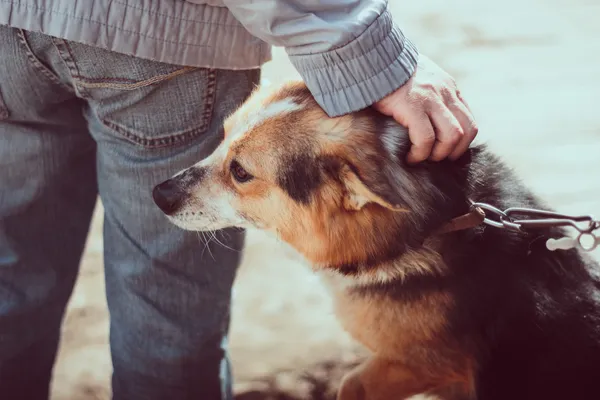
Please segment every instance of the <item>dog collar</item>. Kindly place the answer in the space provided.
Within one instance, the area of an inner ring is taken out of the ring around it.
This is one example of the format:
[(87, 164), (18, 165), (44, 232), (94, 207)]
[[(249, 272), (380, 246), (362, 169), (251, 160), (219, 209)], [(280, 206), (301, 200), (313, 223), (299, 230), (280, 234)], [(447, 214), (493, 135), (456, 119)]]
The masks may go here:
[(439, 235), (456, 231), (464, 230), (472, 228), (482, 224), (485, 218), (485, 212), (479, 207), (475, 207), (467, 213), (460, 216), (454, 218), (433, 233), (435, 235)]

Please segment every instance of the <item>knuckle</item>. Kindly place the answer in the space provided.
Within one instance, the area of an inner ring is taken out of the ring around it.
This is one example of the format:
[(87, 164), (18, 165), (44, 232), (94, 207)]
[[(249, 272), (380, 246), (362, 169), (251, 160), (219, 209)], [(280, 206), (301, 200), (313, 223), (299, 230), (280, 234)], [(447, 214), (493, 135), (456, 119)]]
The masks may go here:
[(422, 99), (423, 108), (429, 116), (431, 114), (436, 114), (440, 112), (440, 111), (444, 109), (444, 104), (441, 100), (437, 95), (433, 96), (427, 96)]
[(413, 94), (407, 101), (408, 108), (412, 110), (411, 112), (410, 119), (416, 122), (420, 122), (425, 117), (426, 111), (424, 106), (425, 98), (417, 94)]
[(464, 134), (470, 138), (474, 138), (479, 132), (479, 127), (474, 123), (473, 122), (469, 128), (468, 128)]
[(457, 96), (454, 87), (446, 85), (442, 88), (441, 93), (442, 97), (447, 105), (451, 107), (456, 106), (459, 102), (460, 101)]
[(424, 134), (421, 139), (421, 143), (426, 146), (431, 146), (435, 143), (436, 139), (436, 137), (434, 133), (433, 132), (429, 132), (425, 134)]
[(452, 143), (456, 143), (457, 142), (463, 137), (464, 133), (461, 128), (453, 127), (447, 133), (448, 141)]
[(414, 99), (415, 103), (420, 104), (418, 105), (424, 106), (430, 103), (432, 98), (431, 92), (430, 92), (423, 90), (419, 90), (419, 91), (415, 93)]
[(426, 82), (421, 85), (421, 92), (426, 95), (429, 92), (435, 91), (436, 89), (435, 85), (434, 84), (430, 82)]
[(442, 86), (440, 90), (444, 98), (451, 99), (453, 102), (453, 99), (455, 92), (451, 84), (446, 84)]

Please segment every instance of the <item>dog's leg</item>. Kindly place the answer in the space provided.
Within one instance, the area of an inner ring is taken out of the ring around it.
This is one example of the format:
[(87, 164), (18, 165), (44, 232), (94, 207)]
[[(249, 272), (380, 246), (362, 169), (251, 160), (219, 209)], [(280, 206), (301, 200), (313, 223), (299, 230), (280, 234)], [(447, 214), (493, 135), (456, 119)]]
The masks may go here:
[(442, 382), (444, 379), (434, 379), (433, 377), (416, 373), (399, 362), (374, 356), (347, 374), (342, 382), (337, 396), (337, 400), (451, 400), (466, 399), (471, 398), (467, 385), (457, 382)]
[(403, 365), (396, 362), (374, 356), (358, 366), (344, 377), (337, 398), (339, 400), (403, 400), (417, 394), (423, 393), (431, 389), (430, 382), (425, 382), (419, 379), (416, 375)]

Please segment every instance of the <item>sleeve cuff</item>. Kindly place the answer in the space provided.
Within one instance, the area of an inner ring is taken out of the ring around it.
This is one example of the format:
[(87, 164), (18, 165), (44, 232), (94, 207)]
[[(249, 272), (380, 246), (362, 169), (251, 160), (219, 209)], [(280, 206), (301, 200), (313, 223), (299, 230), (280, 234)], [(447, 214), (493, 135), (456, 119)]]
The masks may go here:
[(363, 109), (380, 100), (406, 83), (415, 71), (418, 58), (418, 52), (414, 44), (409, 41), (394, 23), (389, 10), (385, 10), (359, 37), (342, 47), (322, 53), (289, 56), (291, 62), (295, 66), (318, 103), (331, 118)]

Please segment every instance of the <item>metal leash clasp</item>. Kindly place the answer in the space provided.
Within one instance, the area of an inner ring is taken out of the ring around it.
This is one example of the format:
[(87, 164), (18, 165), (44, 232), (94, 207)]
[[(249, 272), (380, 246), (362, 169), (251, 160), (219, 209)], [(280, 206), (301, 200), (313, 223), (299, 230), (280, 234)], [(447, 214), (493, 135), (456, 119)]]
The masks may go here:
[[(471, 208), (480, 208), (485, 212), (486, 216), (484, 220), (484, 224), (498, 228), (507, 229), (515, 231), (522, 231), (528, 229), (535, 229), (557, 227), (570, 227), (575, 229), (578, 233), (576, 237), (566, 237), (558, 239), (551, 238), (547, 240), (546, 246), (550, 251), (561, 250), (565, 250), (576, 248), (589, 252), (595, 250), (600, 244), (600, 237), (595, 234), (596, 230), (600, 229), (600, 221), (594, 219), (592, 215), (573, 216), (547, 211), (527, 208), (513, 207), (503, 210), (486, 203), (472, 203)], [(496, 220), (490, 218), (492, 215), (496, 217)]]

